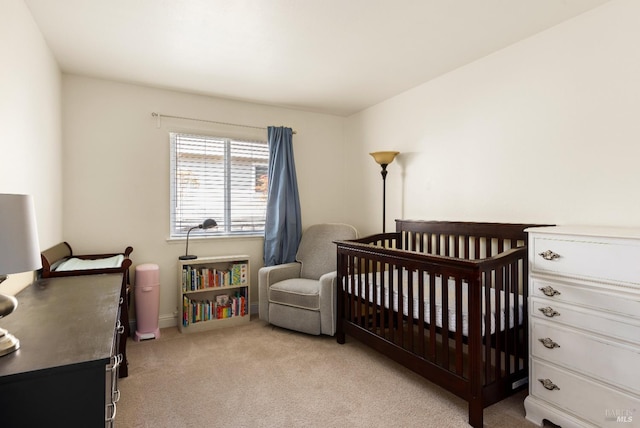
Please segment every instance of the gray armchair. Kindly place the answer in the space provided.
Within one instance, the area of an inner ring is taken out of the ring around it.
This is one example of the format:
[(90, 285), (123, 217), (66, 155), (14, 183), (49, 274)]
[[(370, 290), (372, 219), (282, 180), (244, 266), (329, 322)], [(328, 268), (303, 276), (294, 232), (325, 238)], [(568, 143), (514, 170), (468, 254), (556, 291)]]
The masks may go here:
[(318, 335), (323, 334), (333, 336), (336, 330), (337, 287), (336, 282), (337, 274), (336, 269), (337, 251), (333, 241), (357, 239), (357, 231), (353, 226), (342, 224), (317, 224), (309, 227), (303, 234), (296, 256), (296, 262), (260, 268), (258, 275), (259, 299), (259, 317), (273, 325), (310, 334)]

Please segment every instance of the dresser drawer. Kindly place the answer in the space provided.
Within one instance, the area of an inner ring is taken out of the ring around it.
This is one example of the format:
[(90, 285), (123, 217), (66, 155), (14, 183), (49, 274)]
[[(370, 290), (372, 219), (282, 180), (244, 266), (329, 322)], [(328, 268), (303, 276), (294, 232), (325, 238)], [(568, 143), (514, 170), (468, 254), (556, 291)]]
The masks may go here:
[[(531, 356), (555, 363), (571, 370), (576, 371), (608, 383), (618, 388), (622, 388), (640, 394), (640, 371), (638, 367), (640, 360), (640, 347), (621, 344), (599, 336), (589, 335), (577, 330), (563, 327), (555, 323), (540, 319), (531, 318)], [(546, 346), (540, 340), (548, 339)]]
[(545, 299), (552, 305), (556, 302), (587, 307), (606, 312), (615, 313), (633, 318), (640, 324), (640, 293), (629, 291), (620, 287), (615, 291), (577, 283), (567, 283), (560, 280), (556, 281), (534, 277), (530, 277), (530, 296)]
[(530, 259), (533, 273), (543, 273), (601, 281), (610, 281), (618, 283), (640, 284), (640, 243), (636, 240), (605, 240), (598, 238), (562, 236), (554, 235), (534, 235), (530, 251)]
[[(558, 301), (548, 298), (542, 298), (532, 297), (530, 307), (532, 317), (544, 319), (553, 324), (559, 323), (603, 335), (612, 339), (620, 339), (640, 346), (640, 319), (634, 317), (619, 315), (599, 310), (591, 309)], [(592, 302), (598, 302), (597, 298), (593, 295)], [(640, 314), (640, 306), (635, 314)]]
[[(622, 392), (586, 378), (564, 371), (544, 362), (533, 358), (531, 364), (530, 393), (536, 397), (543, 400), (564, 411), (568, 411), (581, 418), (599, 427), (637, 426), (640, 418), (640, 397)], [(547, 379), (547, 388), (542, 384)], [(627, 418), (623, 421), (620, 417)]]

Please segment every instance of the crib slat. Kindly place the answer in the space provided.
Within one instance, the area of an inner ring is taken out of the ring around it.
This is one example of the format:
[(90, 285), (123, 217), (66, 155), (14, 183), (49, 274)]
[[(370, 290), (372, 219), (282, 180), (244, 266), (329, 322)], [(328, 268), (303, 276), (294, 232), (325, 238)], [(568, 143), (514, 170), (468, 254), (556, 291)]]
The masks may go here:
[(429, 311), (430, 315), (429, 326), (429, 337), (430, 341), (429, 348), (428, 359), (433, 362), (437, 362), (436, 353), (436, 348), (437, 344), (436, 337), (436, 274), (431, 271), (429, 278)]
[(466, 259), (466, 260), (470, 259), (470, 253), (469, 249), (470, 241), (470, 236), (468, 235), (464, 235), (463, 238), (464, 248), (464, 252), (462, 256), (462, 258)]
[(463, 311), (462, 286), (463, 288), (462, 278), (456, 276), (455, 281), (456, 316), (455, 350), (456, 373), (459, 375), (463, 375), (463, 364), (464, 360), (463, 355)]
[[(403, 273), (407, 274), (407, 282), (408, 286), (407, 293), (407, 312), (406, 321), (407, 325), (406, 334), (407, 341), (406, 348), (414, 352), (414, 331), (413, 327), (414, 323), (414, 303), (413, 299), (414, 295), (413, 290), (414, 283), (413, 276), (411, 270), (406, 269)], [(400, 307), (404, 307), (403, 300), (399, 300), (398, 304), (400, 312)]]
[(395, 326), (397, 321), (394, 317), (393, 304), (393, 276), (392, 272), (395, 267), (391, 263), (389, 266), (389, 270), (385, 272), (387, 278), (386, 282), (388, 289), (386, 298), (387, 316), (389, 325), (388, 329), (389, 333), (389, 341), (395, 343)]
[(389, 268), (387, 264), (381, 262), (380, 266), (379, 279), (379, 290), (376, 295), (377, 301), (377, 313), (379, 320), (380, 335), (386, 338), (388, 333), (387, 333), (389, 321), (387, 318), (388, 313), (385, 309), (384, 289), (383, 286), (386, 280), (385, 275)]
[(458, 235), (453, 235), (452, 239), (453, 241), (453, 252), (452, 257), (459, 258), (461, 258), (460, 250), (461, 252), (460, 243), (460, 236)]
[(449, 330), (449, 323), (448, 316), (449, 312), (448, 291), (448, 277), (446, 277), (446, 274), (443, 274), (441, 284), (441, 299), (442, 313), (441, 317), (442, 329), (442, 364), (448, 371), (450, 366), (448, 339), (450, 333)]
[[(519, 290), (524, 287), (522, 294), (523, 303), (522, 307), (523, 313), (521, 315), (519, 310), (514, 312), (514, 326), (518, 326), (513, 330), (513, 352), (515, 364), (514, 371), (525, 368), (526, 362), (528, 358), (528, 354), (522, 352), (520, 344), (520, 338), (525, 337), (528, 332), (527, 327), (527, 320), (526, 316), (527, 304), (527, 296), (526, 275), (523, 279), (523, 283), (520, 282), (519, 274), (522, 270), (518, 265), (524, 263), (524, 260), (516, 260), (512, 265), (512, 281), (515, 298), (520, 295)], [(515, 301), (514, 305), (519, 308), (519, 301)]]
[(424, 317), (425, 313), (424, 309), (425, 297), (425, 282), (424, 284), (425, 272), (421, 269), (417, 270), (418, 276), (418, 322), (417, 326), (418, 332), (418, 355), (425, 357), (427, 354), (425, 339), (425, 321)]
[[(494, 379), (499, 379), (501, 374), (502, 362), (502, 352), (504, 344), (503, 339), (509, 325), (505, 325), (504, 332), (500, 330), (502, 314), (501, 295), (501, 291), (503, 291), (503, 272), (502, 268), (494, 269), (495, 279), (494, 292), (493, 297), (495, 308), (494, 322), (495, 324), (495, 335), (496, 339), (494, 348), (495, 360), (494, 368), (495, 372)], [(490, 310), (491, 306), (491, 302), (489, 302), (486, 307)], [(489, 338), (491, 333), (489, 332)]]
[(368, 329), (371, 328), (371, 304), (371, 290), (375, 288), (376, 284), (375, 275), (375, 271), (374, 262), (371, 260), (367, 260), (366, 264), (365, 273), (365, 277), (366, 277), (364, 294), (360, 294), (360, 296), (364, 296), (364, 306), (363, 310), (361, 314), (363, 326)]
[[(515, 354), (515, 348), (513, 348), (514, 340), (513, 334), (518, 331), (516, 320), (518, 316), (519, 308), (517, 294), (513, 294), (513, 300), (512, 297), (512, 293), (514, 293), (515, 285), (513, 264), (508, 264), (505, 268), (506, 289), (505, 294), (505, 308), (506, 312), (505, 321), (505, 346), (505, 373), (512, 373), (512, 362), (511, 356)], [(509, 329), (509, 328), (513, 321), (514, 329)], [(513, 311), (510, 309), (513, 303)], [(512, 361), (515, 365), (516, 361)]]
[(357, 274), (357, 267), (361, 259), (353, 256), (351, 267), (352, 267), (351, 276), (351, 289), (356, 293), (351, 292), (348, 296), (349, 298), (348, 303), (348, 314), (350, 322), (356, 322), (357, 320), (355, 315), (357, 312), (357, 297), (359, 290), (354, 289), (359, 286), (359, 282), (356, 278)]
[(485, 304), (484, 313), (484, 329), (483, 340), (485, 353), (484, 358), (484, 374), (485, 382), (491, 382), (491, 368), (492, 352), (490, 332), (491, 320), (491, 311), (486, 311), (486, 304), (491, 301), (490, 294), (490, 287), (486, 284), (490, 284), (491, 278), (490, 272), (484, 270), (483, 275), (483, 279), (482, 283), (485, 284), (484, 291), (484, 300)]
[(377, 291), (383, 281), (382, 275), (384, 271), (383, 267), (383, 263), (376, 259), (368, 261), (371, 263), (370, 274), (371, 279), (367, 289), (368, 294), (367, 296), (368, 306), (366, 309), (367, 327), (375, 334), (382, 334), (383, 330), (380, 326), (380, 309), (377, 296), (378, 291)]
[(402, 266), (394, 266), (396, 274), (393, 278), (393, 282), (390, 283), (391, 287), (389, 293), (391, 299), (391, 303), (390, 307), (393, 308), (393, 294), (392, 290), (397, 288), (397, 311), (395, 311), (397, 315), (396, 318), (396, 329), (398, 344), (400, 347), (404, 348), (404, 341), (403, 316), (402, 304), (403, 300), (402, 274)]

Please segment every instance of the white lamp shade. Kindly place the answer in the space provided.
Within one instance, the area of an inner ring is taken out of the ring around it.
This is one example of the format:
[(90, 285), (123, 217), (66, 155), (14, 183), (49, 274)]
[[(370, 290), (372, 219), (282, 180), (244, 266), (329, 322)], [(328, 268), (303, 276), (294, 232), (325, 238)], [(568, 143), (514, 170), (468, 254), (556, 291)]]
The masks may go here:
[(5, 275), (36, 270), (42, 267), (33, 199), (30, 195), (8, 194), (0, 194), (0, 275)]

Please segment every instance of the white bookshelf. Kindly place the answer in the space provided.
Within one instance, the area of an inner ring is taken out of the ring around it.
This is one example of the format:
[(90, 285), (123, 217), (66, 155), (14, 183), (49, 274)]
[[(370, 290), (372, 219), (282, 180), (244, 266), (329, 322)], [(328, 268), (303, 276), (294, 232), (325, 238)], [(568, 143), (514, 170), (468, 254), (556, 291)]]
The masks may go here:
[(191, 260), (178, 260), (178, 327), (180, 332), (188, 333), (240, 325), (250, 322), (250, 261), (248, 255), (232, 255), (230, 256), (202, 257)]

